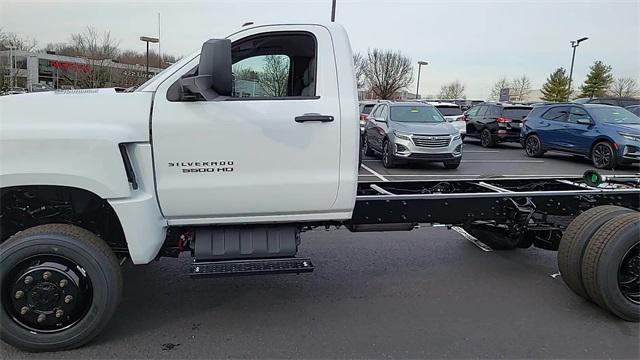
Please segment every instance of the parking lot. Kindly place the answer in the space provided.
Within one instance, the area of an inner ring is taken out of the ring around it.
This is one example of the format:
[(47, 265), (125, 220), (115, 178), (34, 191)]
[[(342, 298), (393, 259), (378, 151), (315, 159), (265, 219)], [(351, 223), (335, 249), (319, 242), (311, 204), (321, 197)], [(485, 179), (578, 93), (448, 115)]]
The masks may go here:
[[(81, 349), (60, 353), (28, 354), (2, 344), (3, 358), (57, 358), (61, 359), (128, 358), (516, 358), (639, 358), (638, 325), (621, 320), (577, 296), (566, 287), (558, 274), (555, 253), (534, 248), (511, 251), (485, 251), (456, 232), (442, 227), (426, 226), (408, 233), (351, 233), (345, 230), (331, 231), (316, 230), (304, 233), (299, 255), (312, 258), (316, 267), (314, 274), (192, 280), (186, 275), (190, 258), (184, 254), (180, 259), (165, 259), (135, 268), (130, 264), (124, 265), (125, 286), (123, 300), (115, 316), (103, 334)], [(376, 158), (365, 158), (360, 174), (362, 180), (405, 180), (506, 175), (578, 175), (591, 166), (588, 161), (565, 155), (549, 153), (542, 159), (527, 158), (518, 144), (505, 144), (487, 150), (470, 140), (466, 143), (463, 164), (457, 170), (445, 170), (441, 164), (414, 164), (386, 170)], [(636, 173), (640, 170), (636, 166), (614, 171), (620, 174)]]

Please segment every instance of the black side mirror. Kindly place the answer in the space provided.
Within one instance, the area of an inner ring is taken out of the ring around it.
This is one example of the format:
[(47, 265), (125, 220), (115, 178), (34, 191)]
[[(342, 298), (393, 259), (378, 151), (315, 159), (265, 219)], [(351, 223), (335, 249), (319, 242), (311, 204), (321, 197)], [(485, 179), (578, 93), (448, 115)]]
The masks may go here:
[(172, 101), (205, 100), (208, 101), (217, 99), (227, 97), (232, 95), (232, 82), (233, 82), (231, 61), (231, 41), (228, 39), (211, 39), (204, 43), (201, 50), (198, 68), (194, 75), (192, 72), (184, 76), (177, 82), (171, 86), (167, 95), (168, 99)]

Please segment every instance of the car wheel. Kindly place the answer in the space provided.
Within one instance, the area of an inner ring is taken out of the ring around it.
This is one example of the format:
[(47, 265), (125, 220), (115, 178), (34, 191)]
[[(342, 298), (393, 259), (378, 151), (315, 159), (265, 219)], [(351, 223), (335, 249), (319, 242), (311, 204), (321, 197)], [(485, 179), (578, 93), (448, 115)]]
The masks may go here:
[(76, 226), (65, 224), (48, 224), (34, 227), (17, 233), (0, 245), (0, 282), (2, 289), (0, 315), (0, 338), (8, 344), (27, 351), (54, 351), (70, 349), (83, 345), (101, 332), (114, 314), (122, 293), (122, 277), (118, 260), (107, 244), (95, 234)]
[(610, 143), (602, 141), (596, 144), (593, 148), (591, 155), (591, 159), (595, 167), (599, 169), (612, 169), (615, 164), (615, 154), (613, 148)]
[(542, 149), (542, 145), (540, 140), (538, 136), (534, 134), (527, 136), (525, 143), (525, 151), (527, 156), (536, 158), (542, 156), (544, 152)]
[(461, 161), (459, 160), (455, 160), (451, 161), (445, 161), (444, 164), (445, 169), (457, 169), (459, 166)]
[(386, 139), (383, 144), (383, 148), (382, 161), (384, 167), (387, 168), (392, 168), (396, 165), (394, 156), (391, 152), (391, 147), (388, 141)]
[(490, 148), (495, 146), (495, 140), (492, 135), (489, 129), (483, 129), (483, 130), (480, 135), (481, 145), (481, 146), (486, 148)]
[(365, 136), (363, 143), (363, 151), (365, 156), (374, 156), (374, 153), (370, 146), (368, 141), (366, 137)]

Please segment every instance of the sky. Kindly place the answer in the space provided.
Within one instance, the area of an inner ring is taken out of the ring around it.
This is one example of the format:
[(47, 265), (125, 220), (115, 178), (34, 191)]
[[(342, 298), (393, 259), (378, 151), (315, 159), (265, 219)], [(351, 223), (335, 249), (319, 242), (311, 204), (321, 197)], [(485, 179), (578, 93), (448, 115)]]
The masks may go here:
[[(336, 21), (347, 29), (354, 51), (365, 53), (372, 47), (399, 50), (414, 61), (428, 61), (429, 65), (421, 67), (420, 95), (437, 95), (441, 86), (456, 79), (466, 86), (467, 98), (487, 98), (495, 81), (504, 76), (513, 78), (525, 75), (530, 78), (534, 89), (539, 89), (552, 71), (559, 67), (569, 68), (571, 63), (571, 40), (590, 37), (577, 48), (573, 79), (578, 85), (584, 81), (590, 65), (598, 59), (612, 66), (614, 77), (632, 77), (640, 82), (640, 1), (518, 1), (472, 0), (460, 1), (398, 0), (337, 0)], [(120, 43), (121, 48), (144, 51), (145, 44), (137, 39), (143, 35), (158, 36), (158, 12), (160, 17), (161, 52), (179, 56), (193, 53), (206, 39), (224, 37), (240, 28), (243, 23), (251, 21), (257, 24), (285, 22), (326, 22), (330, 20), (331, 0), (264, 1), (248, 0), (222, 1), (130, 1), (112, 0), (56, 1), (0, 0), (0, 29), (37, 40), (40, 47), (52, 42), (66, 42), (72, 33), (80, 32), (89, 25), (100, 31), (108, 30)], [(408, 90), (415, 91), (415, 82)]]

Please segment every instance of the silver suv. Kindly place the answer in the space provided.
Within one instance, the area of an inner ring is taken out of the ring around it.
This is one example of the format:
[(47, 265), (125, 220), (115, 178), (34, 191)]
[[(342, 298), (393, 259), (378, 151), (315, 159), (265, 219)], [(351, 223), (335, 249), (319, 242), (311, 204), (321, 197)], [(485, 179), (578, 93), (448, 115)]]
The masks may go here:
[(364, 155), (371, 156), (377, 153), (381, 153), (383, 166), (389, 168), (396, 166), (400, 162), (408, 160), (415, 160), (429, 162), (443, 162), (446, 169), (454, 169), (459, 166), (462, 156), (462, 141), (459, 131), (444, 119), (440, 112), (433, 105), (415, 102), (382, 102), (377, 105), (368, 116), (366, 124), (363, 145)]

